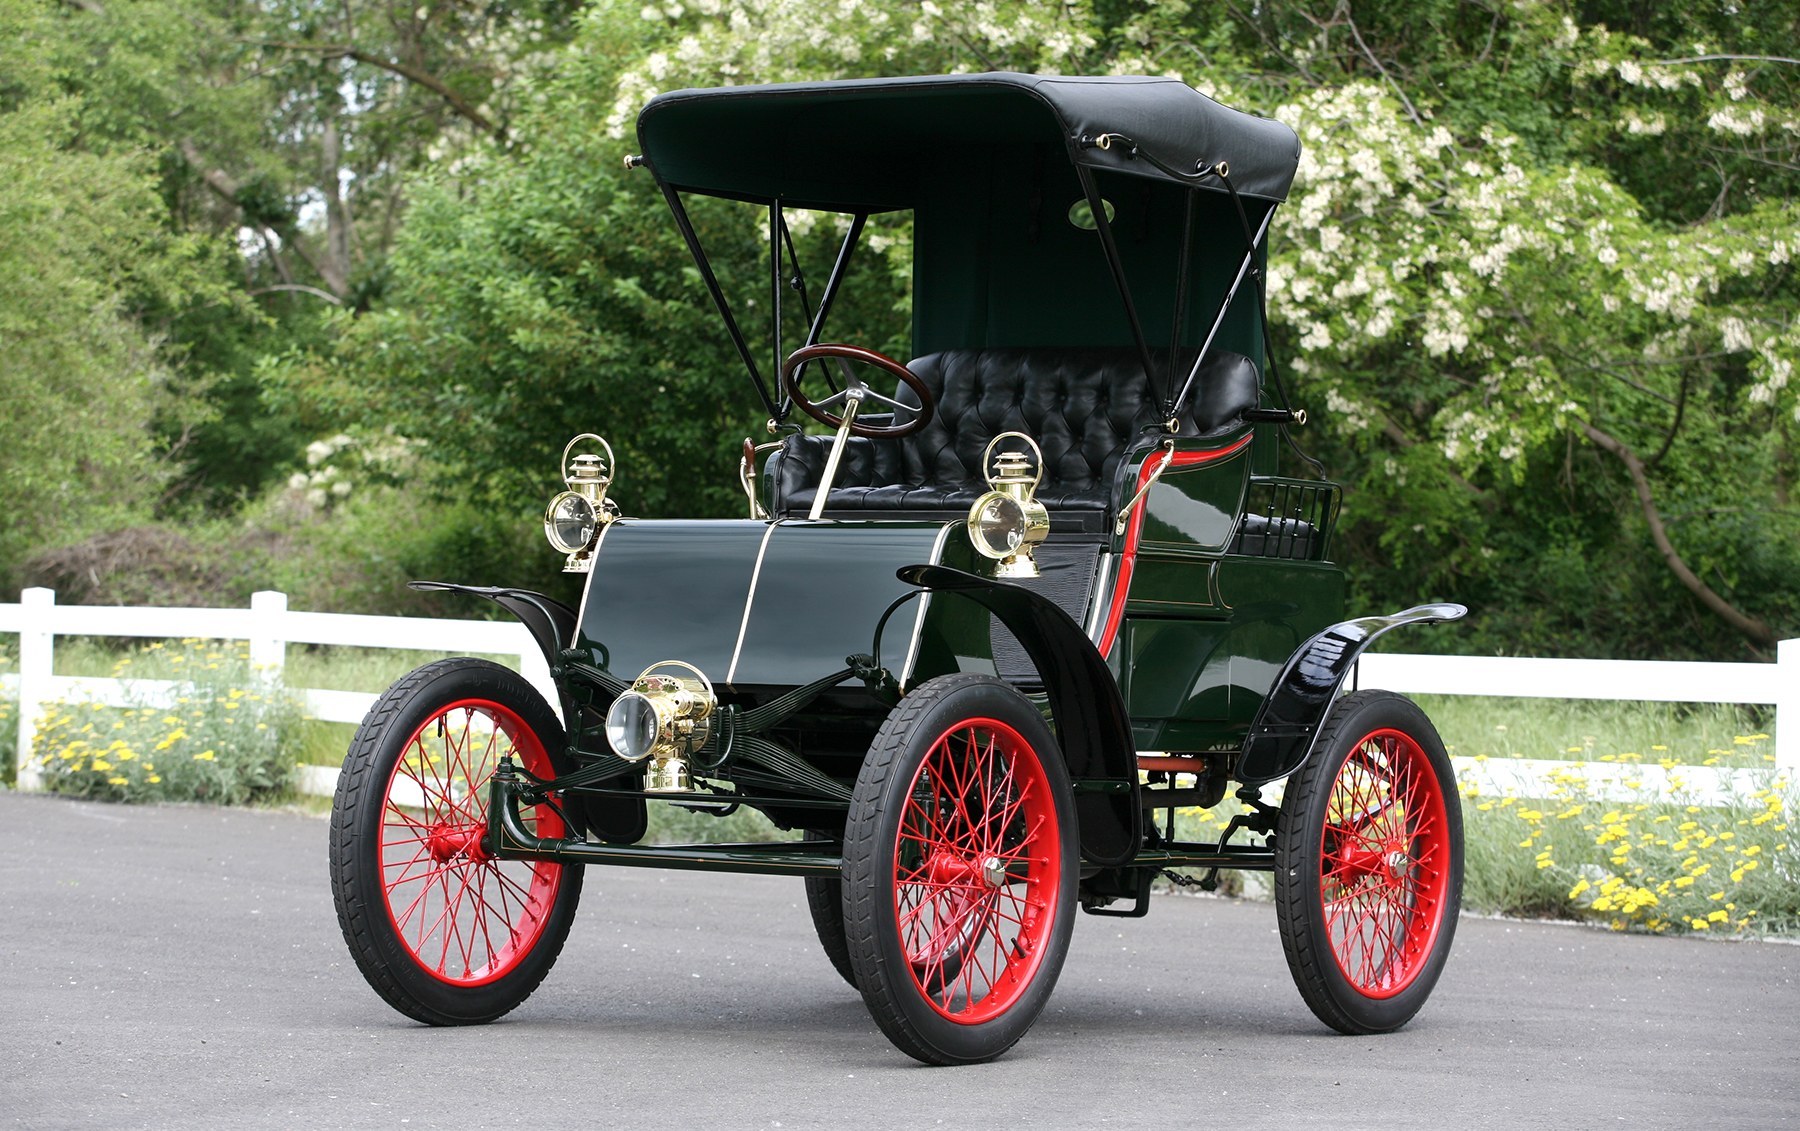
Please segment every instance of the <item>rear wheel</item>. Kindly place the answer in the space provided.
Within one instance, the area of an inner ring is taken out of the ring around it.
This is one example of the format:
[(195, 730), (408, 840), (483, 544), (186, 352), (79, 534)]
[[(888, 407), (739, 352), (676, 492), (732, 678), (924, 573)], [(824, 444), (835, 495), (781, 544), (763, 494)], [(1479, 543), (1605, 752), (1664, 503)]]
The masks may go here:
[[(848, 944), (845, 933), (841, 879), (836, 877), (815, 876), (805, 878), (804, 883), (808, 909), (820, 944), (831, 965), (848, 984), (855, 988), (855, 975), (850, 963)], [(821, 831), (808, 831), (807, 840), (830, 840), (833, 835)]]
[(1069, 780), (1049, 727), (1029, 701), (1002, 682), (985, 676), (955, 675), (930, 680), (908, 695), (882, 726), (865, 760), (851, 801), (844, 853), (844, 920), (854, 978), (879, 1026), (901, 1050), (928, 1064), (957, 1064), (988, 1060), (1006, 1051), (1026, 1033), (1049, 998), (1072, 936), (1078, 866), (1075, 819)]
[[(351, 742), (334, 800), (330, 845), (332, 887), (341, 927), (356, 963), (372, 987), (398, 1011), (423, 1022), (441, 1025), (479, 1023), (497, 1019), (527, 998), (547, 974), (565, 941), (578, 902), (582, 878), (580, 866), (495, 858), (486, 840), (489, 781), (502, 756), (539, 778), (556, 775), (550, 751), (560, 749), (563, 731), (542, 697), (515, 672), (485, 661), (458, 659), (428, 664), (398, 681), (374, 704)], [(565, 835), (564, 818), (550, 806), (528, 806), (520, 811), (526, 825), (545, 837)]]
[(1350, 1035), (1391, 1031), (1411, 1020), (1429, 996), (1448, 957), (1459, 909), (1463, 874), (1463, 842), (1460, 803), (1450, 762), (1437, 732), (1415, 703), (1392, 693), (1364, 691), (1343, 696), (1320, 731), (1312, 757), (1288, 784), (1277, 828), (1275, 887), (1278, 925), (1291, 972), (1306, 1003), (1325, 1024)]

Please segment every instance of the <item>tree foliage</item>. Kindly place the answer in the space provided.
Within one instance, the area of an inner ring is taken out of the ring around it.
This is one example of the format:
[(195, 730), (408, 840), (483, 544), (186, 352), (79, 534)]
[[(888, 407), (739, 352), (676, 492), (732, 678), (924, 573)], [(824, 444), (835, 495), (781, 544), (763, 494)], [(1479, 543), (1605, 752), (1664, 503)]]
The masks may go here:
[[(1176, 75), (1231, 104), (1290, 122), (1305, 148), (1294, 196), (1277, 217), (1268, 283), (1279, 355), (1314, 422), (1302, 438), (1347, 484), (1343, 549), (1363, 607), (1454, 597), (1478, 610), (1459, 646), (1493, 651), (1636, 656), (1738, 655), (1800, 631), (1800, 510), (1795, 502), (1800, 224), (1800, 15), (1773, 0), (1709, 7), (1575, 0), (1288, 0), (1208, 6), (1177, 0), (981, 0), (953, 5), (924, 0), (641, 0), (406, 3), (86, 3), (53, 10), (5, 0), (58, 45), (39, 84), (5, 105), (65, 122), (59, 152), (156, 170), (169, 234), (202, 240), (196, 259), (229, 294), (196, 302), (193, 288), (158, 298), (133, 274), (114, 316), (186, 397), (155, 412), (193, 491), (251, 490), (299, 463), (306, 442), (336, 432), (413, 437), (440, 489), (498, 513), (533, 510), (568, 435), (598, 429), (621, 449), (620, 497), (638, 514), (734, 513), (735, 448), (764, 418), (653, 185), (620, 169), (636, 110), (656, 91), (692, 85), (989, 69)], [(877, 229), (834, 327), (904, 351), (906, 230)], [(695, 207), (695, 219), (734, 296), (760, 296), (767, 280), (760, 216), (724, 205)], [(835, 231), (823, 222), (799, 240), (809, 273), (825, 273)]]
[(29, 548), (148, 514), (166, 477), (150, 422), (167, 404), (170, 373), (159, 355), (155, 338), (134, 316), (141, 301), (180, 302), (203, 291), (189, 243), (161, 226), (152, 156), (132, 146), (100, 151), (80, 145), (84, 100), (58, 91), (43, 46), (54, 31), (42, 10), (21, 0), (0, 0), (0, 202), (0, 277), (7, 280), (5, 301), (0, 304), (0, 403), (5, 404), (5, 442), (0, 445), (0, 495), (7, 503), (8, 520), (0, 529), (0, 571), (13, 570)]
[[(1319, 426), (1308, 437), (1347, 482), (1347, 541), (1361, 600), (1375, 605), (1454, 595), (1481, 611), (1467, 647), (1559, 653), (1730, 654), (1800, 625), (1794, 474), (1796, 181), (1800, 67), (1769, 53), (1791, 29), (1777, 6), (1724, 13), (1433, 0), (1397, 5), (1288, 2), (1221, 11), (1182, 3), (807, 4), (796, 0), (702, 0), (589, 8), (535, 115), (521, 120), (516, 153), (443, 173), (402, 240), (407, 292), (348, 338), (351, 367), (378, 373), (483, 481), (515, 489), (508, 467), (542, 476), (559, 435), (596, 425), (625, 440), (644, 510), (711, 510), (731, 505), (727, 451), (758, 416), (691, 271), (644, 184), (612, 172), (636, 111), (654, 91), (688, 85), (993, 68), (1177, 75), (1230, 103), (1283, 118), (1301, 132), (1305, 157), (1292, 201), (1278, 219), (1269, 286), (1279, 345)], [(715, 216), (706, 235), (726, 269), (753, 280), (758, 251), (750, 222)]]

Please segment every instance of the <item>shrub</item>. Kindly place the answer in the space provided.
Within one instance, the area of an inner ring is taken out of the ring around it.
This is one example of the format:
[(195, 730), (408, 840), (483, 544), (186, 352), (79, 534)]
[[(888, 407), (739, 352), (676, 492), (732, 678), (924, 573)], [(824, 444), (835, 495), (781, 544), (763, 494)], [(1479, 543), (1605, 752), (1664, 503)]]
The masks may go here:
[(224, 522), (182, 526), (173, 524), (130, 527), (104, 532), (71, 544), (42, 550), (29, 557), (23, 565), (22, 584), (53, 588), (62, 604), (145, 605), (164, 607), (203, 607), (246, 603), (255, 586), (251, 580), (266, 568), (268, 554), (255, 541)]
[(290, 790), (294, 769), (291, 736), (299, 721), (298, 710), (281, 689), (252, 672), (245, 645), (188, 639), (172, 647), (154, 641), (114, 665), (114, 676), (172, 681), (166, 696), (143, 693), (135, 706), (116, 708), (93, 703), (50, 702), (39, 722), (36, 755), (47, 789), (73, 796), (118, 802), (181, 801), (238, 804), (275, 797)]
[[(1545, 798), (1483, 795), (1467, 784), (1462, 789), (1467, 830), (1466, 902), (1471, 908), (1517, 915), (1544, 915), (1600, 922), (1616, 929), (1640, 929), (1652, 932), (1800, 932), (1800, 848), (1789, 824), (1796, 800), (1790, 779), (1774, 770), (1765, 771), (1762, 786), (1723, 805), (1698, 805), (1682, 781), (1679, 767), (1665, 760), (1667, 786), (1657, 794), (1644, 782), (1641, 799), (1629, 802), (1602, 799), (1579, 773), (1557, 774)], [(1751, 735), (1741, 745), (1755, 747), (1767, 736)]]

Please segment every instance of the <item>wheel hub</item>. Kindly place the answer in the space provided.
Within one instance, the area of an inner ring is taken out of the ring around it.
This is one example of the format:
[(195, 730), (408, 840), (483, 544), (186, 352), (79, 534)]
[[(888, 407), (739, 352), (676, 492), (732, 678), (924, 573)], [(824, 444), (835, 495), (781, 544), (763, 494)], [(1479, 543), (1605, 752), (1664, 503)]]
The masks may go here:
[(1386, 861), (1388, 871), (1391, 877), (1398, 879), (1403, 878), (1409, 871), (1412, 863), (1411, 858), (1403, 849), (1395, 848), (1388, 853)]
[(478, 864), (492, 858), (482, 845), (484, 829), (481, 825), (441, 823), (433, 827), (427, 837), (427, 846), (433, 859), (439, 863), (446, 863), (460, 855)]

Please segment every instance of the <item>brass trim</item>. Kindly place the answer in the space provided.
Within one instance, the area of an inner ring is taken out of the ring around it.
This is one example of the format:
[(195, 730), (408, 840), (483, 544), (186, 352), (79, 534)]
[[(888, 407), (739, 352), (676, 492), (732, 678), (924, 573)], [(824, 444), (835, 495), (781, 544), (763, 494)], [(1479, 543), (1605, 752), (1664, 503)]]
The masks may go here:
[(841, 422), (822, 474), (808, 518), (814, 522), (820, 519), (850, 435), (853, 423), (860, 409), (863, 392), (861, 386), (851, 385), (844, 390), (844, 405)]
[(1176, 447), (1175, 441), (1171, 439), (1163, 442), (1164, 455), (1161, 463), (1153, 471), (1130, 501), (1122, 508), (1114, 526), (1114, 536), (1123, 535), (1128, 528), (1132, 511), (1139, 505), (1174, 459)]
[(746, 436), (744, 454), (740, 456), (739, 475), (740, 485), (747, 497), (750, 519), (767, 521), (772, 516), (761, 503), (756, 482), (755, 460), (761, 454), (782, 447), (780, 440), (756, 445)]

